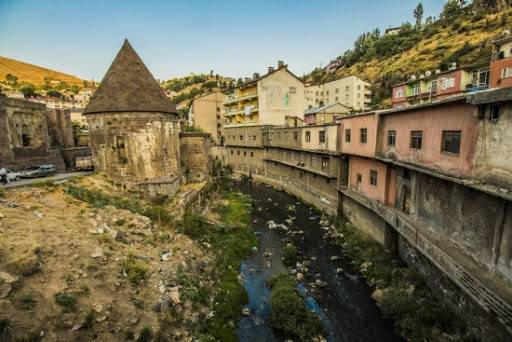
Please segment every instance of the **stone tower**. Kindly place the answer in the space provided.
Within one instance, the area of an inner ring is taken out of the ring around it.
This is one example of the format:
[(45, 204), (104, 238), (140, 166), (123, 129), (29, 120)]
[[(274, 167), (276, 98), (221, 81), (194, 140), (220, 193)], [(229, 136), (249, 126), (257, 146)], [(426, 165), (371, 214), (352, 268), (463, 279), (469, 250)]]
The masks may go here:
[(154, 78), (127, 40), (124, 43), (84, 111), (90, 130), (90, 143), (94, 153), (96, 170), (127, 189), (144, 191), (150, 195), (160, 195), (173, 193), (179, 185), (180, 152), (179, 133), (180, 129), (175, 106), (171, 104)]

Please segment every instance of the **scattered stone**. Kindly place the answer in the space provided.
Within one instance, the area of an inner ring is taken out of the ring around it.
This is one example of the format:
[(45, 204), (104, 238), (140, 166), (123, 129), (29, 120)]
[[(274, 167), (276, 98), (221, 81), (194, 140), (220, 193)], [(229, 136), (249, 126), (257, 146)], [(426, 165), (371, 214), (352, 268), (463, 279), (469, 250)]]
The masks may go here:
[(163, 294), (166, 292), (166, 286), (164, 285), (160, 285), (159, 287), (159, 291), (162, 295)]
[(13, 286), (19, 279), (18, 277), (5, 272), (0, 272), (0, 299), (6, 298), (9, 295), (13, 288)]
[(35, 214), (37, 218), (42, 219), (44, 215), (40, 212), (35, 211), (34, 214)]
[(164, 299), (160, 304), (160, 311), (163, 313), (167, 313), (171, 311), (171, 301), (167, 299)]
[(76, 324), (72, 327), (71, 331), (76, 331), (81, 329), (82, 328), (82, 324)]
[(162, 303), (158, 302), (154, 304), (153, 304), (151, 308), (154, 312), (159, 313), (161, 312), (161, 304)]
[(105, 256), (102, 251), (103, 250), (97, 249), (91, 254), (91, 257), (96, 259), (97, 258), (104, 258)]
[(372, 293), (371, 298), (373, 299), (378, 303), (382, 300), (384, 292), (380, 289), (377, 289)]
[(242, 315), (244, 316), (248, 316), (252, 313), (251, 312), (250, 308), (244, 307), (242, 310)]
[(404, 291), (407, 296), (412, 297), (414, 293), (415, 289), (415, 288), (414, 284), (412, 284)]
[(300, 282), (304, 280), (304, 274), (299, 272), (296, 276), (297, 280), (298, 281)]
[(343, 273), (343, 269), (341, 268), (337, 268), (336, 271), (337, 274), (339, 274)]
[(336, 261), (340, 259), (340, 257), (338, 256), (331, 256), (330, 260), (332, 261)]
[(160, 257), (161, 261), (168, 261), (172, 255), (172, 253), (171, 252), (167, 252), (162, 254), (161, 255)]
[(174, 305), (176, 305), (181, 303), (180, 298), (179, 288), (177, 286), (175, 287), (171, 287), (169, 290), (169, 296)]
[(4, 214), (0, 213), (0, 219), (1, 219), (5, 218)]
[(264, 257), (267, 258), (271, 257), (272, 255), (272, 253), (268, 251), (264, 253)]

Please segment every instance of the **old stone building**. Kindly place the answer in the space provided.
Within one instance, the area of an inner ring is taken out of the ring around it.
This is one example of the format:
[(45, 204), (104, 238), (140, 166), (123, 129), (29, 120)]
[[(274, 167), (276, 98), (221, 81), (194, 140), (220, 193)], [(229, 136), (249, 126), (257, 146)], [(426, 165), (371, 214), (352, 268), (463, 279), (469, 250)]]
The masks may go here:
[(165, 195), (175, 192), (179, 184), (180, 164), (179, 124), (175, 106), (171, 104), (141, 59), (126, 40), (90, 101), (84, 112), (90, 129), (90, 143), (94, 153), (97, 171), (122, 184), (125, 188), (141, 190), (150, 195)]
[(4, 98), (0, 98), (0, 166), (15, 169), (22, 169), (30, 165), (45, 164), (55, 164), (59, 170), (64, 170), (64, 164), (61, 156), (59, 150), (51, 150), (51, 143), (48, 128), (45, 105), (20, 99)]

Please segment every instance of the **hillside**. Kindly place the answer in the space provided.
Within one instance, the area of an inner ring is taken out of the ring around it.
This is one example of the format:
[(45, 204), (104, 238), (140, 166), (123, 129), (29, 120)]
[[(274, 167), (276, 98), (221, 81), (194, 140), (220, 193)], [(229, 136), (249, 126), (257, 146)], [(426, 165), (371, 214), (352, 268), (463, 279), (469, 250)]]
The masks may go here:
[(35, 85), (37, 87), (41, 87), (45, 85), (45, 78), (52, 81), (63, 82), (71, 86), (76, 85), (82, 87), (85, 82), (77, 77), (56, 71), (23, 62), (0, 56), (0, 80), (4, 80), (8, 74), (16, 76), (19, 83), (26, 83)]
[(183, 77), (170, 79), (162, 82), (160, 84), (170, 98), (172, 102), (187, 112), (187, 108), (190, 102), (196, 97), (206, 93), (226, 89), (235, 81), (233, 78), (226, 77), (216, 74), (214, 75), (212, 71), (210, 74), (193, 74)]
[(456, 62), (458, 67), (478, 68), (488, 66), (491, 53), (492, 39), (507, 29), (512, 29), (512, 9), (508, 9), (492, 10), (476, 6), (476, 2), (464, 7), (460, 6), (458, 1), (448, 1), (454, 8), (445, 8), (439, 19), (429, 17), (424, 21), (414, 24), (407, 23), (402, 24), (398, 33), (390, 35), (381, 35), (378, 29), (361, 35), (356, 41), (353, 48), (337, 58), (339, 66), (335, 72), (330, 74), (318, 68), (306, 76), (306, 81), (316, 84), (336, 79), (350, 75), (355, 75), (369, 81), (373, 86), (373, 106), (382, 107), (389, 104), (390, 92), (390, 85), (405, 81), (410, 75), (418, 75), (428, 70), (432, 71), (436, 69), (446, 70), (451, 63)]

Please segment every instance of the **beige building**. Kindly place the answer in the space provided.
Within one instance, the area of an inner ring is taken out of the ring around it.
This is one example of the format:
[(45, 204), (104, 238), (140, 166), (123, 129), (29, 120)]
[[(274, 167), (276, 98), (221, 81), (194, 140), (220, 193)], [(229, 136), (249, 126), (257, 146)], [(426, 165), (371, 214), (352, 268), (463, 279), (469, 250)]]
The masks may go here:
[(304, 113), (304, 124), (309, 125), (319, 125), (323, 124), (334, 123), (336, 118), (341, 116), (348, 115), (350, 111), (349, 107), (337, 102), (329, 105), (319, 107), (306, 109)]
[(325, 106), (338, 102), (354, 110), (367, 110), (371, 101), (371, 84), (360, 79), (354, 76), (350, 76), (319, 85), (309, 86), (305, 88), (305, 99), (307, 108), (313, 108)]
[(226, 95), (219, 92), (214, 92), (199, 97), (193, 100), (190, 107), (188, 121), (189, 119), (189, 125), (200, 129), (204, 132), (210, 134), (214, 143), (220, 145), (222, 133), (222, 124), (221, 111)]
[(254, 74), (252, 79), (247, 79), (243, 84), (236, 87), (227, 93), (227, 97), (224, 103), (224, 120), (226, 128), (235, 126), (260, 124), (267, 125), (283, 125), (285, 116), (300, 116), (302, 119), (302, 114), (305, 107), (304, 96), (304, 85), (302, 80), (289, 71), (286, 65), (280, 60), (277, 68), (269, 67), (268, 73), (262, 76), (256, 73)]

